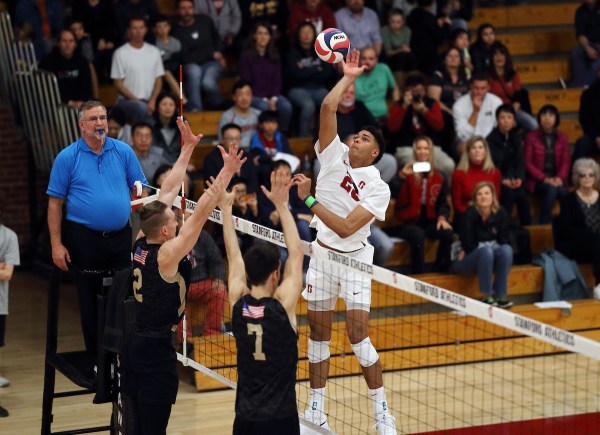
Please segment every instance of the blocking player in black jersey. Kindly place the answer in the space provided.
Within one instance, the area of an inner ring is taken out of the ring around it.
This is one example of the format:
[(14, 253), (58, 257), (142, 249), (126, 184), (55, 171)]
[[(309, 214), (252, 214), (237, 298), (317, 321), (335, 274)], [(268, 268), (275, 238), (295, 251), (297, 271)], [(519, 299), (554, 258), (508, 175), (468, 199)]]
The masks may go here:
[(229, 298), (232, 305), (232, 325), (237, 347), (238, 382), (235, 407), (236, 415), (233, 430), (234, 435), (300, 434), (295, 390), (298, 349), (295, 308), (302, 289), (302, 271), (303, 251), (295, 222), (289, 209), (289, 189), (292, 184), (281, 171), (271, 173), (271, 192), (263, 186), (262, 190), (275, 207), (279, 214), (285, 240), (289, 254), (281, 282), (281, 263), (278, 247), (269, 243), (254, 245), (242, 257), (232, 221), (232, 207), (235, 191), (225, 194), (219, 204), (223, 214), (224, 237), (229, 266)]
[(136, 318), (134, 331), (126, 341), (125, 346), (122, 379), (122, 390), (127, 397), (131, 406), (137, 434), (165, 434), (172, 406), (177, 396), (178, 380), (176, 369), (176, 355), (171, 338), (185, 307), (185, 294), (190, 281), (191, 265), (187, 255), (195, 245), (204, 224), (233, 176), (240, 168), (243, 162), (237, 146), (230, 146), (228, 154), (220, 147), (225, 164), (218, 176), (200, 198), (194, 213), (183, 225), (177, 235), (177, 220), (171, 206), (179, 191), (191, 154), (203, 135), (194, 135), (187, 123), (178, 118), (177, 122), (183, 138), (183, 144), (179, 158), (162, 184), (158, 200), (144, 206), (140, 214), (141, 228), (144, 235), (136, 241), (133, 247), (133, 284)]

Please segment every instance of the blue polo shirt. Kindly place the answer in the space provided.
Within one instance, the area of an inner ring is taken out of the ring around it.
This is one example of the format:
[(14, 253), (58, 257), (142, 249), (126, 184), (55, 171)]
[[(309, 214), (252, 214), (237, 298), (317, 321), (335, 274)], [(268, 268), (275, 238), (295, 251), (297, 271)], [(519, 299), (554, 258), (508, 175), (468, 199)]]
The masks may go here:
[(107, 137), (101, 153), (97, 154), (93, 152), (82, 138), (70, 145), (59, 153), (54, 162), (47, 191), (48, 195), (66, 200), (66, 219), (86, 226), (97, 231), (115, 231), (121, 229), (126, 225), (131, 212), (130, 193), (135, 181), (147, 182), (133, 149), (127, 144)]

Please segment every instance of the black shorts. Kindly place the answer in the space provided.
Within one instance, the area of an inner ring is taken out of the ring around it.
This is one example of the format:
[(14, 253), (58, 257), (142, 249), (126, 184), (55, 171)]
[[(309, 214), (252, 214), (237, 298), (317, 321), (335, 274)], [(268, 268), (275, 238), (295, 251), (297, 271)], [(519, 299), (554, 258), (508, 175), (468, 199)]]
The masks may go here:
[(171, 337), (146, 337), (132, 333), (126, 344), (125, 356), (121, 370), (122, 378), (122, 389), (125, 394), (142, 403), (155, 404), (175, 404), (179, 382), (176, 369), (177, 359), (175, 351), (171, 343)]
[(0, 347), (4, 347), (5, 345), (5, 333), (6, 321), (7, 315), (0, 315)]
[(297, 414), (292, 415), (292, 416), (280, 419), (276, 419), (261, 421), (253, 421), (243, 420), (236, 416), (233, 428), (233, 435), (278, 435), (282, 434), (291, 435), (299, 435), (300, 433), (299, 418)]

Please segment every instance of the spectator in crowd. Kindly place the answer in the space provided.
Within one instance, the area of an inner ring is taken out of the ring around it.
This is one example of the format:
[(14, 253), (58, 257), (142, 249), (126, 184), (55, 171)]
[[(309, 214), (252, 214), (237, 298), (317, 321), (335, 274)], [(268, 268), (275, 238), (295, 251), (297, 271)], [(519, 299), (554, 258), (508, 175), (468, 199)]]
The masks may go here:
[[(116, 21), (108, 24), (109, 26), (114, 27), (116, 23), (117, 35), (120, 39), (124, 38), (128, 29), (132, 18), (141, 18), (147, 23), (153, 23), (159, 15), (159, 10), (155, 0), (119, 0), (115, 2), (114, 8)], [(122, 39), (120, 43), (125, 41)]]
[(333, 10), (321, 0), (301, 0), (299, 1), (291, 2), (291, 10), (287, 30), (292, 42), (297, 42), (298, 33), (298, 29), (301, 24), (305, 22), (310, 22), (314, 27), (317, 35), (325, 29), (330, 28), (336, 28), (336, 22)]
[(93, 42), (90, 36), (87, 32), (83, 24), (83, 21), (77, 18), (73, 18), (69, 20), (69, 24), (68, 28), (72, 31), (75, 37), (78, 49), (81, 54), (89, 63), (94, 64), (94, 49)]
[(238, 34), (241, 28), (242, 22), (242, 16), (237, 0), (231, 0), (215, 1), (209, 0), (194, 0), (194, 5), (196, 13), (208, 15), (213, 21), (217, 29), (221, 42), (221, 47), (225, 50), (232, 47), (235, 38)]
[(450, 47), (443, 56), (443, 63), (440, 69), (431, 76), (427, 90), (427, 96), (439, 102), (442, 112), (444, 126), (440, 136), (440, 145), (445, 152), (454, 159), (458, 159), (454, 145), (455, 139), (455, 134), (453, 112), (453, 106), (458, 99), (470, 91), (469, 77), (466, 72), (465, 66), (461, 59), (459, 50), (455, 47)]
[[(239, 172), (236, 176), (244, 180), (248, 193), (254, 193), (258, 192), (259, 185), (256, 165), (249, 159), (241, 165)], [(223, 148), (227, 151), (231, 144), (238, 145), (241, 143), (243, 135), (241, 127), (234, 123), (226, 123), (220, 129), (220, 142)], [(211, 177), (216, 177), (224, 164), (221, 154), (217, 147), (206, 156), (204, 161), (203, 176), (205, 181), (209, 181)], [(242, 158), (248, 158), (248, 151), (243, 151)]]
[(335, 12), (335, 16), (337, 28), (345, 32), (351, 42), (352, 47), (361, 51), (367, 47), (372, 47), (378, 57), (382, 49), (381, 27), (377, 13), (372, 9), (364, 6), (364, 0), (345, 0), (346, 6), (341, 8)]
[[(246, 183), (244, 179), (234, 177), (230, 184), (231, 189), (236, 186), (236, 192), (233, 205), (233, 216), (241, 218), (258, 224), (260, 219), (258, 209), (257, 193), (252, 193), (248, 192)], [(244, 253), (252, 246), (256, 239), (250, 235), (238, 232), (238, 240), (242, 253)], [(222, 235), (222, 228), (220, 225), (218, 228)]]
[[(155, 171), (154, 176), (152, 180), (152, 186), (160, 188), (165, 180), (168, 176), (173, 168), (173, 165), (167, 164), (163, 164)], [(186, 170), (183, 180), (184, 186), (187, 186), (185, 190), (185, 195), (188, 197), (192, 197), (191, 193), (193, 188), (193, 183), (189, 176), (189, 174)], [(178, 218), (181, 216), (180, 209), (174, 209), (175, 213), (178, 214)], [(191, 165), (188, 163), (188, 167)], [(178, 193), (181, 194), (181, 191)], [(187, 213), (186, 216), (187, 219)]]
[[(40, 61), (39, 67), (55, 74), (57, 79), (61, 101), (69, 106), (77, 109), (83, 102), (92, 99), (94, 92), (91, 71), (93, 67), (81, 54), (77, 49), (77, 43), (74, 33), (70, 30), (62, 30), (59, 35), (58, 44), (53, 50)], [(94, 93), (97, 95), (97, 88)]]
[(514, 204), (516, 204), (521, 226), (531, 225), (531, 215), (528, 195), (524, 187), (525, 167), (522, 136), (516, 129), (515, 111), (511, 104), (503, 104), (496, 111), (497, 127), (486, 137), (494, 165), (500, 170), (502, 177), (500, 192), (500, 203), (506, 210), (511, 217)]
[(527, 175), (526, 188), (529, 192), (538, 195), (541, 200), (540, 207), (539, 224), (550, 224), (552, 207), (556, 199), (560, 199), (567, 194), (567, 180), (571, 161), (569, 143), (566, 134), (558, 130), (560, 123), (560, 115), (557, 108), (552, 105), (544, 105), (538, 113), (538, 121), (540, 128), (528, 133), (524, 142), (524, 152)]
[(357, 100), (362, 101), (369, 110), (380, 126), (386, 125), (388, 112), (387, 101), (387, 96), (390, 90), (394, 101), (400, 99), (400, 92), (390, 68), (386, 64), (378, 62), (378, 55), (376, 49), (372, 47), (364, 47), (360, 54), (360, 63), (366, 67), (364, 73), (355, 80), (355, 91)]
[(122, 108), (118, 107), (112, 107), (109, 112), (107, 136), (131, 145), (131, 125), (126, 123), (126, 115)]
[(60, 0), (46, 0), (42, 2), (37, 0), (20, 0), (16, 2), (15, 15), (15, 24), (21, 26), (27, 23), (32, 31), (31, 37), (34, 47), (37, 59), (40, 59), (52, 50), (56, 39), (63, 27), (63, 8)]
[(316, 30), (311, 22), (307, 21), (298, 26), (295, 42), (287, 53), (287, 77), (289, 77), (290, 85), (288, 96), (291, 102), (300, 109), (298, 124), (298, 135), (302, 137), (311, 136), (311, 127), (314, 122), (315, 111), (320, 106), (323, 99), (328, 92), (328, 85), (334, 74), (333, 68), (319, 58), (314, 49), (314, 44), (316, 36)]
[(496, 39), (496, 32), (494, 26), (488, 23), (483, 23), (478, 28), (475, 42), (471, 45), (470, 52), (474, 70), (474, 72), (487, 72), (492, 65), (492, 47)]
[(418, 70), (427, 75), (431, 75), (434, 71), (438, 58), (438, 47), (449, 39), (450, 19), (446, 17), (436, 17), (432, 11), (433, 4), (433, 0), (417, 0), (417, 6), (410, 14), (407, 19), (407, 24), (412, 29), (411, 44), (411, 48), (417, 57), (417, 66)]
[(252, 31), (251, 39), (247, 48), (240, 56), (239, 65), (240, 78), (251, 83), (253, 90), (252, 106), (262, 111), (269, 110), (278, 112), (279, 126), (282, 131), (287, 133), (292, 113), (292, 106), (288, 99), (281, 94), (283, 85), (280, 55), (274, 43), (272, 36), (272, 31), (268, 23), (262, 22), (255, 25)]
[(470, 21), (473, 15), (473, 7), (472, 0), (438, 0), (438, 13), (447, 17), (452, 21), (450, 25), (452, 30), (460, 29), (461, 30), (468, 31), (468, 21)]
[(456, 28), (450, 35), (450, 47), (455, 48), (459, 51), (462, 62), (465, 68), (465, 72), (468, 78), (469, 78), (474, 69), (469, 49), (470, 47), (470, 34), (468, 30), (460, 28)]
[(472, 194), (473, 205), (466, 210), (464, 218), (464, 224), (459, 233), (461, 249), (453, 265), (454, 271), (460, 275), (477, 275), (479, 280), (479, 287), (483, 297), (483, 302), (493, 306), (508, 308), (514, 304), (507, 298), (508, 275), (512, 265), (513, 251), (509, 241), (509, 227), (510, 221), (507, 212), (499, 205), (494, 184), (489, 182), (480, 182), (475, 187)]
[[(494, 194), (499, 195), (501, 183), (501, 173), (495, 166), (486, 140), (481, 136), (475, 136), (468, 140), (465, 151), (462, 155), (456, 170), (453, 175), (451, 186), (451, 193), (454, 211), (454, 227), (459, 231), (461, 230), (463, 216), (466, 212), (473, 197), (473, 192), (477, 184), (484, 181), (492, 183), (494, 187)], [(499, 199), (497, 195), (496, 200)]]
[[(439, 143), (440, 133), (443, 129), (443, 118), (440, 104), (435, 100), (425, 95), (425, 88), (423, 79), (419, 74), (408, 76), (406, 83), (406, 87), (401, 101), (397, 101), (392, 105), (387, 125), (389, 131), (394, 134), (389, 142), (401, 168), (413, 159), (413, 145), (417, 137), (424, 136), (430, 137), (434, 143)], [(436, 167), (449, 178), (455, 167), (454, 161), (437, 145), (434, 155)]]
[(156, 109), (151, 119), (153, 127), (153, 146), (162, 150), (162, 154), (168, 163), (173, 165), (179, 156), (181, 147), (181, 136), (176, 121), (179, 113), (175, 99), (171, 94), (163, 93), (157, 98)]
[(573, 86), (578, 87), (588, 86), (593, 82), (596, 70), (600, 67), (600, 2), (597, 0), (583, 0), (582, 3), (576, 11), (575, 18), (575, 28), (578, 44), (571, 52), (571, 62), (573, 77)]
[[(390, 185), (396, 198), (395, 207), (395, 214), (398, 225), (384, 229), (390, 236), (402, 238), (409, 243), (411, 252), (411, 274), (423, 273), (425, 269), (425, 238), (439, 240), (438, 248), (433, 271), (447, 272), (450, 266), (450, 248), (454, 234), (449, 221), (450, 207), (447, 201), (448, 191), (448, 184), (444, 175), (436, 169), (434, 161), (435, 152), (433, 142), (426, 136), (420, 136), (415, 139), (412, 147), (413, 153), (411, 162), (406, 164), (398, 173), (398, 178)], [(423, 171), (414, 163), (429, 163), (428, 170)], [(394, 184), (401, 184), (399, 190)]]
[(152, 145), (153, 141), (153, 137), (152, 128), (150, 124), (144, 122), (140, 122), (132, 125), (132, 147), (137, 158), (147, 179), (152, 180), (154, 177), (156, 170), (161, 166), (169, 163), (163, 155), (163, 149)]
[(553, 225), (556, 237), (555, 242), (556, 249), (566, 256), (580, 263), (592, 263), (593, 270), (596, 286), (600, 285), (600, 205), (598, 189), (600, 185), (600, 168), (594, 160), (589, 158), (582, 158), (575, 161), (572, 172), (572, 183), (576, 189), (564, 195), (560, 202), (560, 213)]
[(227, 65), (221, 50), (221, 41), (216, 27), (209, 15), (201, 14), (195, 15), (193, 0), (179, 0), (178, 5), (179, 18), (170, 33), (179, 40), (182, 46), (181, 55), (183, 66), (183, 71), (186, 77), (187, 110), (198, 111), (203, 110), (201, 90), (206, 92), (210, 105), (218, 108), (222, 102), (219, 81), (222, 69)]
[(117, 103), (128, 115), (132, 123), (143, 121), (154, 112), (157, 97), (162, 89), (162, 78), (165, 74), (159, 50), (154, 46), (145, 42), (144, 38), (147, 32), (146, 22), (140, 18), (132, 18), (127, 32), (130, 40), (117, 49), (114, 53), (111, 71), (111, 77), (114, 81), (114, 85), (120, 95)]
[(278, 128), (277, 112), (266, 110), (259, 115), (259, 128), (252, 138), (250, 148), (250, 156), (252, 161), (257, 167), (259, 182), (263, 185), (268, 185), (273, 167), (273, 161), (281, 159), (281, 154), (294, 155), (290, 147), (287, 138)]
[(242, 135), (240, 145), (241, 149), (248, 151), (250, 147), (250, 141), (254, 134), (258, 129), (258, 117), (261, 111), (251, 106), (253, 99), (253, 88), (250, 82), (243, 80), (239, 80), (234, 83), (232, 91), (232, 97), (234, 105), (223, 113), (219, 121), (219, 141), (223, 142), (222, 132), (223, 128), (226, 124), (234, 123), (241, 129)]
[(512, 58), (506, 46), (500, 42), (495, 42), (492, 51), (492, 64), (489, 71), (489, 79), (490, 92), (499, 97), (504, 104), (512, 104), (515, 110), (517, 124), (527, 132), (538, 128), (535, 118), (525, 110), (525, 105), (529, 106), (529, 100), (527, 90), (521, 86), (520, 76), (513, 66)]
[(90, 37), (92, 42), (94, 53), (94, 65), (101, 83), (108, 83), (112, 58), (117, 38), (115, 23), (116, 21), (114, 7), (114, 2), (110, 0), (84, 0), (72, 2), (72, 13), (75, 22), (81, 20), (83, 27)]
[(453, 115), (456, 134), (457, 146), (457, 153), (460, 157), (463, 154), (466, 142), (474, 136), (479, 136), (486, 137), (496, 125), (495, 113), (498, 107), (502, 104), (502, 100), (498, 97), (489, 92), (489, 81), (487, 75), (481, 72), (476, 72), (471, 79), (469, 93), (464, 95), (457, 100), (453, 107)]
[(265, 23), (269, 29), (274, 44), (278, 44), (282, 35), (285, 35), (285, 29), (289, 19), (288, 1), (256, 0), (238, 0), (242, 16), (242, 28), (239, 35), (240, 36), (242, 45), (244, 45), (251, 39), (257, 24), (261, 23)]
[(587, 89), (583, 90), (580, 99), (579, 118), (579, 122), (583, 131), (584, 135), (576, 142), (573, 155), (573, 161), (583, 157), (589, 157), (594, 156), (600, 153), (600, 65), (597, 69), (597, 78)]
[(393, 8), (388, 12), (387, 25), (382, 28), (381, 33), (383, 48), (383, 62), (387, 64), (393, 72), (397, 85), (399, 89), (404, 89), (404, 83), (406, 74), (416, 69), (416, 58), (410, 47), (411, 35), (411, 31), (409, 27), (405, 25), (405, 16), (401, 9)]
[[(164, 70), (165, 71), (164, 80), (170, 91), (174, 95), (179, 95), (180, 90), (178, 81), (175, 77), (179, 78), (179, 73), (181, 62), (181, 44), (178, 39), (170, 35), (171, 25), (167, 17), (163, 15), (159, 15), (153, 25), (154, 43), (160, 52)], [(184, 95), (184, 102), (188, 102)]]

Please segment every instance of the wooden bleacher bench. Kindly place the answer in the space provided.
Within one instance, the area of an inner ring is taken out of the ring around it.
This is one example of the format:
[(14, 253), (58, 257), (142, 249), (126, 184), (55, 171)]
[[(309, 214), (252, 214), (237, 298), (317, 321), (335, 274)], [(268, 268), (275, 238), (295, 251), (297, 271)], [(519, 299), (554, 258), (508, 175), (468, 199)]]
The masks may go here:
[(574, 118), (561, 118), (561, 123), (558, 129), (566, 134), (567, 134), (570, 143), (573, 144), (580, 138), (583, 136), (583, 131), (579, 123), (578, 119)]
[(568, 89), (544, 89), (530, 90), (529, 94), (533, 113), (535, 117), (543, 105), (550, 104), (555, 105), (558, 109), (560, 113), (573, 112), (579, 112), (580, 100), (582, 89), (580, 88), (570, 88)]
[(480, 24), (487, 23), (493, 24), (497, 29), (506, 28), (532, 27), (539, 26), (554, 26), (558, 25), (573, 26), (574, 22), (575, 10), (579, 7), (579, 3), (574, 2), (572, 3), (566, 3), (535, 5), (528, 5), (504, 7), (482, 8), (476, 8), (469, 24), (470, 29), (476, 30)]
[(514, 62), (515, 69), (519, 74), (523, 84), (559, 83), (561, 77), (565, 82), (570, 80), (570, 60), (566, 57), (564, 58), (544, 60), (518, 61)]
[(537, 29), (533, 32), (530, 30), (517, 33), (501, 33), (496, 36), (501, 42), (505, 44), (512, 56), (521, 55), (539, 54), (562, 53), (569, 52), (576, 44), (575, 32), (574, 27), (567, 29), (551, 29), (547, 30), (541, 29)]
[(98, 89), (99, 95), (99, 101), (106, 107), (110, 107), (114, 106), (117, 100), (118, 94), (116, 88), (112, 85), (100, 85)]

